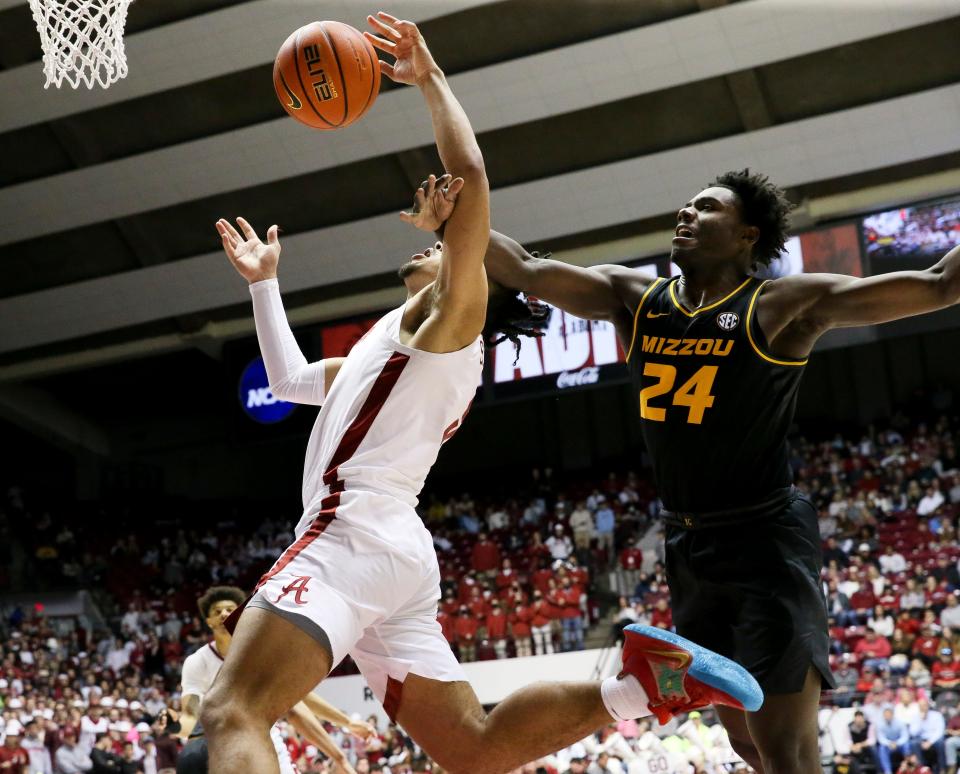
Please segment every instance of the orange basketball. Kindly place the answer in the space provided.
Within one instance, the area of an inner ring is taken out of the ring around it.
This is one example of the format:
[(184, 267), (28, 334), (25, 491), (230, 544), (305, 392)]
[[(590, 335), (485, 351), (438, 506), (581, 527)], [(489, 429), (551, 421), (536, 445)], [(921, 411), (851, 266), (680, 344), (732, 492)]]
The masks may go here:
[(349, 25), (334, 21), (319, 21), (303, 26), (288, 37), (281, 47), (275, 60), (273, 79), (276, 93), (287, 113), (299, 121), (315, 129), (332, 130), (348, 126), (359, 118), (373, 105), (379, 92), (381, 74), (375, 49), (358, 30)]

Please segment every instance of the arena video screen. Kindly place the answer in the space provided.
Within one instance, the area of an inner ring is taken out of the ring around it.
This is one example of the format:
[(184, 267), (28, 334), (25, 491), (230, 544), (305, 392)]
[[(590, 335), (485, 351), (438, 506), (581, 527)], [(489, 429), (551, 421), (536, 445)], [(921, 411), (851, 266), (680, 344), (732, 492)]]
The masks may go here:
[(865, 252), (869, 260), (872, 275), (893, 271), (925, 269), (937, 262), (947, 252), (960, 243), (960, 197), (935, 203), (911, 207), (904, 207), (874, 214), (863, 219), (862, 226)]
[[(489, 355), (488, 385), (495, 399), (524, 396), (539, 392), (548, 392), (594, 386), (625, 380), (627, 376), (625, 352), (618, 339), (615, 327), (610, 322), (585, 320), (552, 307), (549, 325), (539, 339), (522, 338), (519, 354), (512, 341), (507, 340), (497, 345)], [(631, 267), (655, 276), (660, 274), (657, 263), (633, 263)]]

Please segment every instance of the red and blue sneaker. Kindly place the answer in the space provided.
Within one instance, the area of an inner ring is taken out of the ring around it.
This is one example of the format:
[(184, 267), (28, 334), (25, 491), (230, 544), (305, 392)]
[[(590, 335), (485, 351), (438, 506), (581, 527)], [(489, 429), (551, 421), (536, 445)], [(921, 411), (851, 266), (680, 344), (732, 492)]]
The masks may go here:
[(666, 723), (673, 715), (714, 704), (728, 706), (747, 711), (757, 711), (763, 703), (763, 693), (757, 681), (745, 669), (729, 659), (664, 629), (633, 624), (624, 628), (623, 668), (618, 677), (628, 674), (635, 676), (646, 693), (649, 701), (649, 708), (661, 724)]

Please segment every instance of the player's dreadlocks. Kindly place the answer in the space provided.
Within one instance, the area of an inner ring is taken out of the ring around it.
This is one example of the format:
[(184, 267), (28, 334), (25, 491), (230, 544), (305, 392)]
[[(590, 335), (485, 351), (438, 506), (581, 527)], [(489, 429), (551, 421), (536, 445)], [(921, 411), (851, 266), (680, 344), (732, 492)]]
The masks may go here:
[[(519, 358), (521, 337), (539, 338), (543, 336), (550, 318), (551, 308), (538, 300), (488, 280), (491, 287), (488, 299), (486, 322), (482, 333), (484, 341), (492, 347), (508, 339), (513, 342), (516, 352), (515, 364)], [(549, 258), (551, 254), (547, 253), (542, 257)], [(532, 255), (539, 257), (535, 251)]]
[(766, 176), (759, 174), (751, 174), (749, 168), (736, 172), (732, 171), (718, 176), (710, 185), (724, 187), (733, 191), (740, 199), (743, 222), (760, 230), (759, 238), (753, 249), (753, 258), (756, 263), (766, 266), (783, 253), (789, 226), (789, 215), (794, 206), (787, 199), (784, 191), (770, 182)]
[(237, 587), (229, 586), (213, 586), (198, 600), (198, 607), (202, 618), (205, 622), (209, 616), (211, 608), (218, 602), (225, 601), (232, 601), (241, 606), (247, 597), (243, 590)]

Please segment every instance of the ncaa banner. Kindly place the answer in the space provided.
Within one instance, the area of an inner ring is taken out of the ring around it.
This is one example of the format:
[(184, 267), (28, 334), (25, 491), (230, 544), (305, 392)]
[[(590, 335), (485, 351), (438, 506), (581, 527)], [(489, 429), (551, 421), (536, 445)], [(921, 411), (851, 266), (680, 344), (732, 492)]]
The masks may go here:
[(263, 424), (271, 424), (279, 422), (287, 418), (294, 410), (295, 404), (278, 399), (274, 396), (269, 387), (269, 382), (262, 358), (258, 357), (249, 363), (241, 375), (239, 386), (239, 399), (244, 412), (253, 420)]

